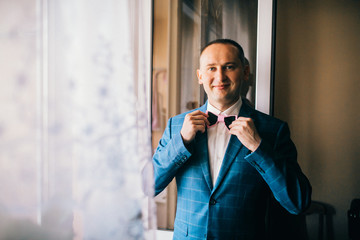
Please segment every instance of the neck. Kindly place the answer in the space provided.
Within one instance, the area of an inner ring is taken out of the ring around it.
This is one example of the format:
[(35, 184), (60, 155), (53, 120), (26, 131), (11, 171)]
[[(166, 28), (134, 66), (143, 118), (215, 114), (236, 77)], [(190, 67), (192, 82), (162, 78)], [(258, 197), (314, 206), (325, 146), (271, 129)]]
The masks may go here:
[(224, 103), (220, 102), (212, 102), (209, 98), (209, 103), (214, 107), (220, 111), (222, 112), (229, 108), (230, 107), (234, 104), (239, 100), (239, 96), (238, 98), (230, 102), (225, 103), (224, 101)]

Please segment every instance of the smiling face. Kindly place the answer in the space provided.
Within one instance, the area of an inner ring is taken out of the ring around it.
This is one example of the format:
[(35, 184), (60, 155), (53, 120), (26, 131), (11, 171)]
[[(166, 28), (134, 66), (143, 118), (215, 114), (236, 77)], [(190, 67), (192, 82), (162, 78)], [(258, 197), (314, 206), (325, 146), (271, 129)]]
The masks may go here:
[(202, 53), (200, 59), (200, 69), (197, 70), (198, 82), (203, 85), (209, 101), (213, 106), (222, 111), (224, 111), (238, 100), (240, 96), (241, 83), (248, 80), (249, 73), (249, 69), (247, 66), (243, 67), (239, 57), (237, 48), (230, 44), (216, 43), (207, 47)]

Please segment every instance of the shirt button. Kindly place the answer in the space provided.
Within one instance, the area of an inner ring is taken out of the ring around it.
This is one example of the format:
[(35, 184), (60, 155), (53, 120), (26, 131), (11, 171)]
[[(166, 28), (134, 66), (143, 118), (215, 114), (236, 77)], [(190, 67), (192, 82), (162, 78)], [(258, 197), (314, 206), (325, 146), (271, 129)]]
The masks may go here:
[(216, 203), (215, 199), (211, 198), (210, 201), (210, 205), (215, 205)]

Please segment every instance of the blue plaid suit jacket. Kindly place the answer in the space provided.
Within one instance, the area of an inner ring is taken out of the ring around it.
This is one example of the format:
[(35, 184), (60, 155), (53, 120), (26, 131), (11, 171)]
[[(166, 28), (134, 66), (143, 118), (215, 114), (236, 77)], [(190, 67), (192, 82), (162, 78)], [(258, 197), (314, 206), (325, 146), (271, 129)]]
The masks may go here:
[[(198, 132), (192, 144), (186, 147), (183, 143), (180, 133), (186, 113), (181, 114), (170, 119), (153, 158), (155, 182), (155, 194), (160, 193), (175, 176), (177, 187), (177, 207), (174, 228), (174, 239), (217, 239), (221, 240), (242, 239), (266, 239), (265, 232), (265, 218), (268, 200), (271, 195), (290, 213), (297, 214), (303, 211), (310, 204), (311, 194), (311, 187), (309, 182), (298, 165), (296, 148), (290, 138), (289, 128), (286, 123), (255, 110), (248, 106), (244, 100), (238, 116), (251, 117), (254, 122), (262, 141), (258, 149), (252, 153), (233, 135), (231, 136), (215, 186), (212, 185), (208, 159), (207, 133)], [(207, 103), (198, 109), (206, 113)]]

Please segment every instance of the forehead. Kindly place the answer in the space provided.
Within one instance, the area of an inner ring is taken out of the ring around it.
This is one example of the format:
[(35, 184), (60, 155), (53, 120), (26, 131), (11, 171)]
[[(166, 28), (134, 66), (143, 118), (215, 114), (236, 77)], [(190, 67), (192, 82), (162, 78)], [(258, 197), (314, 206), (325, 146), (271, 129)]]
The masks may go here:
[(238, 54), (238, 49), (234, 46), (230, 44), (228, 44), (216, 43), (209, 46), (203, 51), (200, 57), (200, 65), (217, 64), (224, 64), (228, 62), (231, 62), (240, 63), (240, 60)]

